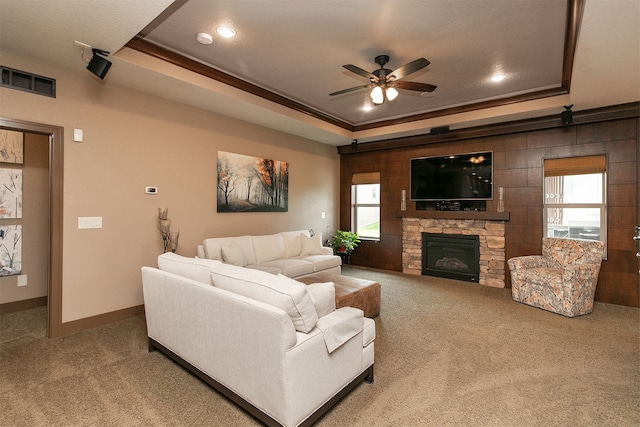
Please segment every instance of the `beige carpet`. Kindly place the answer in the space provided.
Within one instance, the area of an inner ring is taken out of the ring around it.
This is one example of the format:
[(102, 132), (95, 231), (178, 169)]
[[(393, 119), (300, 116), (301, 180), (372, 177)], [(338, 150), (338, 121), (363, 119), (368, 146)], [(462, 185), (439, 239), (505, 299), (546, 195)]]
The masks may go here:
[[(571, 319), (512, 302), (509, 289), (495, 289), (458, 281), (412, 276), (346, 266), (344, 274), (376, 280), (382, 284), (382, 313), (376, 320), (375, 384), (361, 384), (316, 425), (323, 426), (636, 426), (640, 424), (640, 322), (638, 309), (597, 303), (593, 314)], [(0, 316), (0, 426), (250, 426), (259, 424), (232, 403), (157, 352), (148, 354), (143, 316), (57, 339), (43, 338), (43, 309)]]

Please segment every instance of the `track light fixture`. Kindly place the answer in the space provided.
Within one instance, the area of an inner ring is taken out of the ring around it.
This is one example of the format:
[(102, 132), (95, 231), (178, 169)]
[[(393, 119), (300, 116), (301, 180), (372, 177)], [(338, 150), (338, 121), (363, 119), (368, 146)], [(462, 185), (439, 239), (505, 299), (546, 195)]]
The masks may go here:
[(572, 112), (571, 108), (573, 107), (573, 104), (568, 106), (564, 106), (565, 110), (561, 114), (561, 120), (563, 125), (568, 125), (572, 123), (573, 121)]
[(99, 78), (104, 79), (112, 64), (112, 63), (104, 57), (109, 56), (109, 52), (103, 50), (92, 48), (93, 56), (86, 68)]
[[(81, 47), (81, 57), (84, 61), (89, 63), (86, 68), (99, 78), (104, 79), (112, 64), (106, 57), (110, 52), (101, 49), (93, 48), (89, 45), (78, 41), (74, 41), (74, 45)], [(92, 57), (88, 59), (84, 57), (85, 49), (91, 49), (92, 53)]]

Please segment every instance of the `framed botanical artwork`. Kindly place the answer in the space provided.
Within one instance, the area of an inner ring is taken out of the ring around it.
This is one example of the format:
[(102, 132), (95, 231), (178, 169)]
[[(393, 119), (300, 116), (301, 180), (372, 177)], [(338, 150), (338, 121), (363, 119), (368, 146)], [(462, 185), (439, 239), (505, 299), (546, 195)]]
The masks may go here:
[(22, 218), (22, 188), (23, 174), (21, 169), (0, 168), (0, 219), (9, 219)]
[(288, 186), (289, 164), (286, 162), (219, 151), (217, 163), (217, 212), (288, 212)]
[(9, 163), (23, 164), (24, 148), (24, 133), (15, 131), (0, 129), (0, 162)]
[(0, 277), (21, 274), (22, 252), (22, 225), (4, 225), (0, 227)]

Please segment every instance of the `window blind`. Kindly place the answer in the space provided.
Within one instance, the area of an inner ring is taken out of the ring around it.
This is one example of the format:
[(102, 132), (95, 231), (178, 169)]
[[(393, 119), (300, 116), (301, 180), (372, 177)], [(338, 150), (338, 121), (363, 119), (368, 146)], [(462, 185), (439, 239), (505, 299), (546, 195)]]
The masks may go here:
[(544, 159), (544, 177), (574, 175), (600, 173), (606, 172), (606, 155), (597, 155), (595, 156), (588, 156), (567, 158), (551, 159)]
[(352, 179), (352, 185), (373, 184), (380, 184), (380, 172), (369, 172), (367, 173), (357, 173), (353, 174)]

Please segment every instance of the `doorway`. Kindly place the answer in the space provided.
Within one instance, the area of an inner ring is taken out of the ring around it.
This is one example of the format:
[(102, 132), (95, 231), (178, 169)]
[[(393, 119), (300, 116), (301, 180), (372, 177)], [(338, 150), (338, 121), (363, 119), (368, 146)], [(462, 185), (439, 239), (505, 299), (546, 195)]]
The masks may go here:
[(62, 314), (62, 231), (63, 221), (62, 215), (63, 197), (63, 128), (61, 127), (0, 117), (0, 128), (15, 131), (46, 135), (49, 141), (49, 175), (48, 198), (49, 224), (49, 244), (47, 272), (47, 293), (48, 297), (47, 308), (47, 337), (51, 338), (61, 336)]

